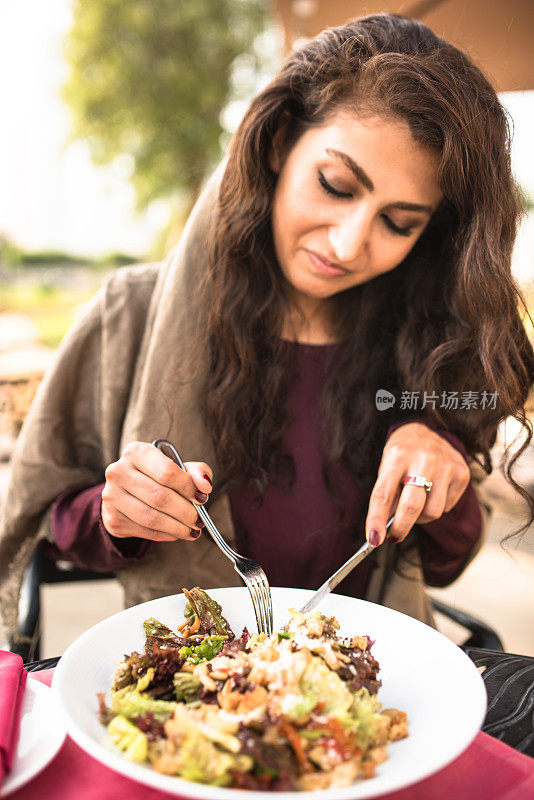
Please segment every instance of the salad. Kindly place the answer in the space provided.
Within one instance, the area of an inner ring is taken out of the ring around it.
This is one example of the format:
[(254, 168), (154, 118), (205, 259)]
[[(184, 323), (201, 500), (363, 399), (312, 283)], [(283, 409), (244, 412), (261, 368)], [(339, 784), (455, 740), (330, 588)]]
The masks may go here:
[(99, 714), (112, 742), (132, 761), (149, 764), (156, 771), (196, 782), (235, 788), (275, 791), (321, 789), (348, 786), (358, 778), (372, 778), (378, 765), (387, 758), (386, 744), (408, 736), (406, 713), (393, 709), (383, 709), (377, 698), (379, 665), (371, 653), (373, 642), (366, 636), (340, 637), (337, 619), (315, 612), (304, 614), (292, 610), (288, 626), (272, 635), (243, 633), (237, 638), (222, 614), (222, 608), (203, 589), (183, 590), (187, 600), (185, 619), (175, 633), (156, 619), (145, 620), (146, 641), (144, 652), (126, 655), (116, 671), (109, 706), (103, 693), (99, 695)]

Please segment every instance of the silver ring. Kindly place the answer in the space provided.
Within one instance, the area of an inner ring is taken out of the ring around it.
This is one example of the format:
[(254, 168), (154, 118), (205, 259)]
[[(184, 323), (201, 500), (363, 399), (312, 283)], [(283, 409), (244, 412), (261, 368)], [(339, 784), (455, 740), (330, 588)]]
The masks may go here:
[(408, 476), (404, 478), (403, 485), (411, 485), (423, 487), (425, 489), (426, 493), (430, 492), (433, 484), (432, 481), (428, 481), (425, 477), (421, 476)]

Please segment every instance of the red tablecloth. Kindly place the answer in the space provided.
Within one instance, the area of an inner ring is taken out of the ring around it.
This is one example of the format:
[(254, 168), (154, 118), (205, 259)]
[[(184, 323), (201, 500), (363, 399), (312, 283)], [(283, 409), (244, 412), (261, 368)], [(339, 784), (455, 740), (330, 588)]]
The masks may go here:
[[(534, 800), (534, 759), (524, 755), (480, 731), (470, 747), (451, 764), (432, 776), (408, 788), (381, 796), (384, 800)], [(66, 741), (56, 757), (38, 776), (10, 796), (14, 800), (110, 800), (167, 800), (171, 795), (134, 782), (107, 768), (82, 751), (68, 736)], [(31, 677), (50, 685), (53, 669), (31, 674)]]

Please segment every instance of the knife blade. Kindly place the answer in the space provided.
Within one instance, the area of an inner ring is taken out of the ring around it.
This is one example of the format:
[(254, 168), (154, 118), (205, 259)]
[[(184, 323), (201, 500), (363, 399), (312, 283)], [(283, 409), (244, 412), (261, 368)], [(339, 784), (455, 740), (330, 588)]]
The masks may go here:
[[(306, 613), (314, 609), (352, 570), (376, 548), (366, 541), (355, 554), (348, 559), (311, 597), (304, 606), (300, 609), (300, 613)], [(394, 514), (387, 522), (386, 527), (386, 533), (392, 523), (394, 518)]]

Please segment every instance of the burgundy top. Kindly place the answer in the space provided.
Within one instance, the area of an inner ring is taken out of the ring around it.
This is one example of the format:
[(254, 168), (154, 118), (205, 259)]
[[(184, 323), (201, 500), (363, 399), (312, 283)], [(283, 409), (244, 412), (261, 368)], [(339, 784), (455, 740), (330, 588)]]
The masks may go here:
[[(336, 524), (337, 510), (324, 483), (321, 470), (320, 403), (322, 381), (336, 345), (309, 345), (297, 344), (293, 346), (295, 371), (289, 398), (290, 421), (284, 442), (286, 452), (291, 452), (295, 465), (295, 479), (291, 493), (272, 485), (267, 486), (261, 506), (257, 502), (257, 492), (246, 484), (230, 492), (229, 497), (239, 552), (256, 560), (264, 569), (271, 585), (316, 589), (346, 560), (353, 554), (363, 541), (363, 525), (368, 509), (368, 500), (359, 484), (346, 469), (339, 468), (336, 484), (345, 512), (344, 521)], [(101, 570), (116, 570), (144, 557), (151, 543), (137, 538), (121, 539), (111, 537), (104, 528), (100, 513), (102, 485), (70, 489), (61, 495), (53, 506), (52, 531), (61, 556), (85, 567)], [(456, 506), (438, 520), (420, 526), (426, 534), (421, 554), (426, 583), (436, 586), (448, 585), (460, 573), (481, 535), (481, 513), (473, 487), (470, 483)], [(337, 592), (356, 597), (364, 596), (373, 561), (368, 559), (339, 585)], [(437, 431), (443, 436), (466, 457), (465, 447), (452, 433)], [(195, 547), (193, 542), (182, 546)]]

